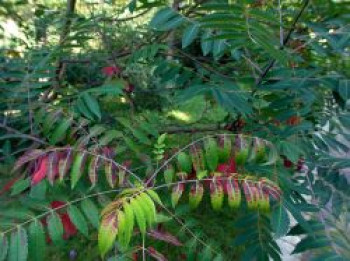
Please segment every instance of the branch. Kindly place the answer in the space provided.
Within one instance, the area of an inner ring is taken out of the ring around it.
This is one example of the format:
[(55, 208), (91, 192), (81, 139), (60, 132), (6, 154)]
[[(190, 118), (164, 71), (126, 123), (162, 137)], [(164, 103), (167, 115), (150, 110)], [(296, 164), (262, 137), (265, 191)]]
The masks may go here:
[(195, 127), (186, 127), (172, 126), (166, 127), (163, 129), (159, 131), (162, 133), (174, 134), (179, 133), (188, 133), (207, 132), (222, 130), (225, 130), (226, 124), (209, 124), (207, 125)]
[(0, 128), (2, 128), (11, 133), (13, 133), (19, 136), (20, 137), (35, 141), (36, 142), (45, 145), (49, 144), (48, 143), (34, 136), (26, 134), (24, 134), (17, 130), (7, 126), (4, 124), (0, 123)]
[[(306, 8), (309, 3), (309, 0), (304, 0), (303, 5), (299, 12), (295, 18), (290, 29), (289, 30), (286, 36), (283, 40), (283, 45), (279, 48), (282, 50), (288, 42), (290, 39), (291, 35), (295, 29), (296, 25)], [(270, 70), (274, 65), (276, 61), (275, 59), (272, 59), (269, 63), (265, 68), (259, 78), (257, 82), (256, 86), (259, 86), (262, 82)]]
[(140, 13), (130, 17), (120, 18), (104, 18), (100, 19), (100, 21), (107, 22), (124, 22), (132, 20), (137, 18), (146, 14), (152, 10), (151, 8), (150, 8)]

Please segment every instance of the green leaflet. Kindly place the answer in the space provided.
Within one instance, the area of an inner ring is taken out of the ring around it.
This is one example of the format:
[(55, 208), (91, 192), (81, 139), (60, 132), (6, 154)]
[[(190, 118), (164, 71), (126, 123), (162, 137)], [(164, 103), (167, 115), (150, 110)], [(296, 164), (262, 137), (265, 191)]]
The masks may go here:
[(167, 7), (160, 10), (155, 14), (150, 23), (150, 26), (154, 28), (156, 28), (161, 25), (163, 24), (171, 18), (176, 15), (177, 15), (173, 8), (169, 8), (171, 7)]
[(145, 193), (141, 193), (139, 197), (138, 196), (141, 207), (142, 206), (148, 222), (149, 227), (150, 227), (155, 223), (156, 217), (156, 208), (154, 203), (152, 199)]
[(278, 238), (283, 236), (286, 235), (289, 229), (290, 221), (287, 211), (285, 209), (282, 204), (280, 204), (273, 210), (271, 220), (273, 230), (274, 228), (275, 234), (275, 238)]
[(86, 157), (85, 152), (81, 153), (78, 153), (75, 157), (71, 171), (71, 188), (73, 189), (75, 187), (81, 176), (85, 166), (84, 165), (85, 155)]
[(197, 181), (195, 185), (194, 183), (191, 187), (189, 195), (189, 204), (191, 209), (196, 209), (199, 205), (202, 200), (204, 192), (204, 189), (202, 184)]
[(100, 108), (98, 102), (94, 97), (87, 93), (84, 93), (82, 96), (83, 101), (84, 99), (85, 104), (90, 111), (99, 119), (101, 119), (101, 113)]
[(210, 196), (212, 208), (216, 211), (218, 211), (222, 208), (224, 200), (224, 195), (222, 187), (218, 186), (211, 192)]
[(158, 27), (158, 30), (161, 31), (168, 31), (170, 30), (175, 29), (181, 25), (181, 24), (185, 22), (185, 18), (183, 17), (184, 16), (178, 15), (176, 16), (167, 22)]
[(202, 35), (201, 40), (201, 46), (202, 52), (204, 56), (208, 55), (211, 51), (212, 49), (213, 41), (211, 40), (207, 40), (210, 38), (211, 34), (211, 32), (209, 31), (207, 31)]
[(325, 236), (319, 236), (315, 237), (309, 236), (300, 241), (294, 249), (292, 254), (295, 254), (303, 252), (307, 250), (314, 249), (318, 248), (329, 247), (331, 243), (329, 239)]
[(98, 245), (101, 256), (104, 257), (106, 254), (112, 247), (115, 241), (118, 231), (118, 212), (116, 213), (114, 211), (103, 217), (101, 223), (98, 234)]
[(146, 193), (150, 196), (153, 201), (160, 205), (164, 205), (163, 204), (160, 198), (156, 192), (152, 190), (148, 189), (147, 191), (146, 189)]
[(104, 135), (99, 139), (99, 144), (102, 146), (108, 145), (109, 143), (115, 139), (120, 138), (123, 136), (123, 133), (119, 131), (115, 130), (107, 130)]
[(191, 159), (188, 154), (184, 152), (180, 152), (177, 157), (177, 159), (178, 165), (180, 170), (184, 172), (189, 173), (192, 171), (192, 164)]
[(118, 219), (118, 231), (117, 233), (119, 244), (120, 242), (122, 246), (123, 244), (121, 243), (125, 240), (124, 238), (126, 226), (126, 220), (124, 212), (120, 211), (119, 210)]
[(177, 185), (173, 187), (171, 195), (171, 202), (174, 209), (178, 203), (178, 202), (182, 195), (184, 190), (184, 184), (182, 183), (178, 183)]
[(11, 261), (23, 261), (27, 260), (28, 254), (28, 242), (27, 233), (25, 229), (21, 227), (18, 227), (16, 231), (11, 234), (11, 236), (9, 252), (8, 260)]
[(4, 261), (7, 255), (8, 247), (8, 241), (4, 234), (0, 234), (0, 261)]
[(226, 43), (227, 42), (223, 39), (219, 40), (215, 40), (213, 44), (213, 56), (216, 58), (214, 59), (218, 59), (223, 55), (226, 48), (227, 47)]
[(85, 215), (85, 216), (95, 228), (98, 228), (99, 226), (99, 212), (96, 206), (91, 199), (85, 199), (81, 202), (81, 206), (80, 204), (82, 210)]
[(140, 205), (140, 202), (134, 198), (133, 197), (130, 201), (130, 205), (134, 213), (136, 220), (137, 223), (141, 233), (144, 236), (146, 233), (146, 218), (144, 214), (143, 209)]
[(245, 148), (243, 149), (242, 149), (238, 152), (236, 153), (235, 157), (235, 161), (238, 166), (243, 166), (247, 160), (248, 159), (249, 151), (249, 150)]
[(219, 156), (218, 158), (219, 153), (218, 152), (218, 148), (216, 140), (212, 138), (208, 138), (205, 142), (204, 146), (205, 148), (205, 155), (207, 164), (210, 171), (215, 171), (217, 167), (219, 160)]
[(182, 48), (185, 48), (191, 44), (197, 36), (199, 31), (199, 25), (197, 24), (192, 24), (186, 28), (183, 34), (182, 41)]
[(36, 220), (30, 224), (28, 232), (29, 244), (29, 256), (31, 260), (36, 260), (40, 261), (41, 260), (45, 260), (45, 255), (46, 241), (44, 229), (42, 223), (38, 220)]
[(279, 143), (280, 148), (280, 152), (284, 155), (291, 161), (296, 164), (299, 159), (301, 154), (301, 149), (295, 143), (284, 141), (283, 141)]
[(59, 123), (59, 124), (55, 129), (55, 130), (52, 134), (51, 139), (50, 137), (51, 144), (55, 144), (60, 141), (62, 141), (65, 137), (69, 127), (70, 127), (71, 123), (71, 119), (66, 119)]
[(125, 202), (123, 206), (125, 217), (125, 225), (123, 231), (124, 232), (120, 232), (120, 235), (122, 235), (120, 242), (122, 246), (127, 247), (129, 244), (132, 236), (134, 225), (134, 213), (130, 204), (126, 202)]
[(173, 182), (174, 177), (175, 173), (175, 168), (174, 170), (173, 166), (169, 165), (164, 172), (164, 179), (166, 184), (169, 184)]
[(31, 179), (29, 178), (25, 178), (27, 179), (21, 179), (19, 180), (12, 186), (11, 191), (11, 196), (14, 196), (19, 194), (25, 190), (30, 187), (30, 183)]
[(53, 213), (49, 215), (47, 219), (48, 229), (49, 235), (52, 241), (56, 244), (60, 243), (62, 242), (62, 238), (64, 231), (63, 224), (62, 226), (61, 220), (59, 216), (56, 212), (51, 212)]
[(226, 163), (229, 159), (231, 155), (232, 148), (232, 144), (231, 141), (230, 136), (228, 136), (222, 135), (224, 136), (220, 137), (220, 144), (221, 146), (219, 148), (219, 159), (220, 163)]
[(80, 210), (75, 206), (74, 205), (70, 205), (68, 208), (68, 214), (72, 222), (83, 235), (87, 237), (88, 235), (88, 226), (84, 217)]
[(79, 98), (76, 103), (77, 108), (78, 110), (84, 117), (88, 118), (88, 119), (93, 121), (94, 120), (94, 116), (87, 107), (82, 98)]

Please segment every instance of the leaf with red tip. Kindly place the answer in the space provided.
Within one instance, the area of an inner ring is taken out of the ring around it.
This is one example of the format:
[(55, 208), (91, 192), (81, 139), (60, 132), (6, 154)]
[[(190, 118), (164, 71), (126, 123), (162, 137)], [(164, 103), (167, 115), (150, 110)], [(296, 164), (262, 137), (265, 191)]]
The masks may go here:
[(46, 156), (40, 160), (39, 167), (37, 171), (33, 174), (32, 181), (32, 185), (36, 185), (37, 184), (46, 177), (48, 165), (48, 157)]
[(222, 208), (224, 199), (224, 190), (221, 182), (219, 182), (216, 178), (212, 178), (214, 179), (210, 182), (210, 196), (212, 208), (216, 211), (220, 210)]
[(148, 247), (147, 249), (147, 253), (156, 260), (159, 261), (167, 261), (167, 258), (162, 254), (156, 250), (152, 247)]
[(97, 182), (98, 172), (99, 167), (101, 162), (100, 157), (96, 156), (94, 156), (91, 160), (89, 166), (89, 177), (90, 181), (92, 184), (92, 186), (95, 186)]
[(279, 201), (281, 197), (282, 192), (281, 191), (278, 185), (271, 181), (271, 180), (265, 178), (261, 178), (263, 179), (260, 179), (261, 184), (263, 192), (264, 192), (271, 196), (276, 200)]
[(183, 183), (178, 183), (175, 187), (174, 185), (171, 195), (171, 202), (173, 207), (175, 208), (175, 207), (178, 203), (179, 200), (183, 193), (185, 187)]
[(204, 190), (203, 185), (199, 182), (197, 181), (196, 183), (192, 185), (190, 190), (189, 197), (189, 204), (191, 209), (193, 209), (197, 208), (202, 200), (204, 192)]
[(269, 194), (265, 191), (263, 189), (263, 185), (261, 181), (258, 182), (257, 186), (259, 193), (258, 208), (263, 211), (266, 212), (268, 212), (270, 209)]
[(182, 172), (190, 173), (192, 170), (192, 164), (191, 159), (188, 154), (184, 152), (180, 152), (177, 157), (177, 161), (178, 167)]
[(246, 180), (245, 179), (242, 183), (242, 187), (243, 187), (244, 194), (247, 204), (247, 205), (250, 210), (253, 206), (254, 205), (253, 200), (253, 194), (249, 185), (248, 181)]
[(167, 232), (162, 231), (153, 229), (150, 229), (148, 233), (147, 234), (151, 237), (156, 239), (159, 240), (169, 243), (175, 246), (180, 246), (184, 245), (178, 240), (180, 239), (177, 238), (173, 235)]
[(62, 154), (59, 160), (58, 164), (59, 180), (62, 181), (68, 172), (71, 166), (73, 159), (73, 152), (71, 148), (69, 148), (66, 152)]
[(106, 254), (112, 247), (115, 241), (118, 231), (118, 212), (113, 211), (108, 214), (103, 216), (101, 222), (98, 234), (98, 246), (102, 257), (104, 257)]
[(227, 180), (226, 185), (226, 189), (228, 196), (228, 205), (232, 208), (236, 208), (240, 206), (241, 202), (241, 190), (237, 179), (233, 177), (231, 177)]
[(129, 169), (131, 165), (131, 161), (125, 161), (122, 165), (122, 166), (117, 169), (119, 169), (118, 172), (118, 178), (117, 176), (118, 180), (119, 186), (123, 186), (126, 185), (126, 176), (127, 172), (126, 169)]
[(105, 162), (105, 171), (106, 179), (110, 187), (114, 188), (116, 183), (116, 171), (117, 169), (113, 161), (111, 160), (109, 160)]
[(221, 135), (219, 138), (219, 147), (218, 151), (219, 155), (219, 162), (224, 163), (228, 161), (231, 155), (232, 149), (232, 145), (230, 136), (225, 135)]
[(197, 174), (201, 172), (206, 170), (206, 165), (205, 158), (203, 150), (195, 146), (192, 146), (191, 151), (191, 157), (193, 165), (194, 170), (198, 173)]

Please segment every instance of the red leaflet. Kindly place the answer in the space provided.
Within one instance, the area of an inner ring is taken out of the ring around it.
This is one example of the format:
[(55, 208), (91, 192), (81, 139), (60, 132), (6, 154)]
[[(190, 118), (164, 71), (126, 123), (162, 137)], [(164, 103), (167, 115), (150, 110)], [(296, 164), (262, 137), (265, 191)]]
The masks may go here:
[(183, 244), (173, 235), (167, 232), (164, 232), (159, 230), (151, 229), (147, 234), (152, 237), (158, 240), (164, 241), (173, 245), (178, 246), (182, 246)]
[(72, 236), (74, 236), (77, 232), (77, 230), (75, 226), (72, 222), (67, 213), (63, 213), (65, 214), (61, 214), (60, 217), (63, 225), (64, 231), (63, 239), (67, 240), (68, 239)]
[(119, 74), (121, 71), (121, 69), (119, 67), (115, 66), (106, 66), (108, 67), (104, 67), (103, 66), (102, 71), (106, 76), (111, 76)]
[(37, 184), (46, 177), (46, 175), (48, 168), (48, 158), (46, 154), (40, 161), (38, 170), (33, 174), (32, 181), (32, 185), (36, 185)]
[(154, 258), (155, 260), (160, 261), (167, 261), (167, 258), (162, 254), (152, 247), (148, 247), (147, 250), (150, 256)]
[(19, 177), (15, 177), (17, 178), (12, 179), (4, 185), (2, 189), (0, 191), (0, 196), (10, 190), (14, 184), (15, 184), (18, 179), (19, 181)]
[[(77, 233), (77, 230), (75, 226), (72, 222), (67, 213), (59, 213), (60, 219), (61, 219), (64, 230), (63, 239), (66, 240), (73, 236)], [(55, 209), (61, 207), (65, 205), (65, 202), (59, 201), (54, 201), (50, 203), (51, 208)], [(46, 224), (46, 221), (43, 223)]]
[(216, 171), (220, 172), (224, 174), (224, 176), (229, 176), (229, 174), (234, 173), (236, 173), (236, 163), (234, 158), (230, 158), (229, 163), (219, 164)]

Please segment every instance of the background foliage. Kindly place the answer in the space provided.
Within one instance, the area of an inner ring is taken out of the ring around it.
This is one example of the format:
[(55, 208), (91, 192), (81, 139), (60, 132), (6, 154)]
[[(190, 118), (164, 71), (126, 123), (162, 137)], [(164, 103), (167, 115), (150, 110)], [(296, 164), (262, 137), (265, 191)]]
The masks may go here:
[(350, 122), (349, 107), (349, 4), (345, 1), (198, 0), (66, 1), (28, 1), (8, 0), (0, 3), (0, 165), (0, 260), (101, 260), (283, 260), (287, 258), (285, 241), (292, 243), (292, 260), (304, 255), (309, 260), (350, 260), (348, 147)]

